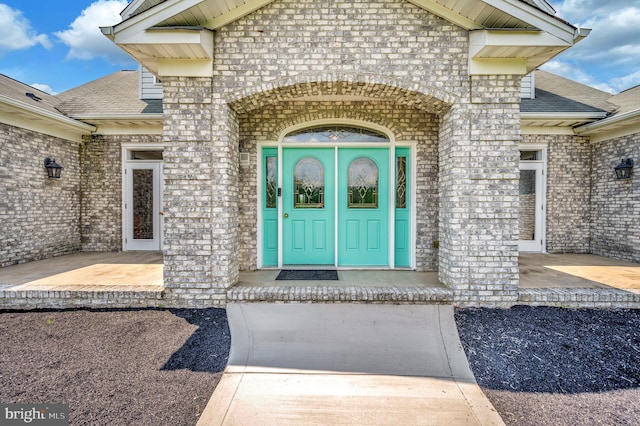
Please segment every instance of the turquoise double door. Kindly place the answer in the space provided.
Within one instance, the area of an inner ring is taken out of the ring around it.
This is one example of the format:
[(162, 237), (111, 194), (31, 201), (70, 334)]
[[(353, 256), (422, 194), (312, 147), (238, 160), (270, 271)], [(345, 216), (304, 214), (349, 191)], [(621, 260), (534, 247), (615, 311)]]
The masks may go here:
[[(401, 197), (406, 197), (406, 157), (404, 170), (390, 170), (390, 164), (398, 165), (398, 161), (390, 163), (390, 148), (282, 148), (281, 183), (277, 179), (277, 148), (263, 149), (264, 192), (262, 209), (263, 223), (263, 266), (278, 266), (278, 227), (281, 226), (281, 260), (283, 265), (323, 265), (351, 267), (384, 266), (409, 266), (409, 235), (403, 228), (403, 223), (408, 227), (408, 207), (405, 202), (404, 209), (407, 213), (398, 212), (398, 187), (402, 190)], [(394, 227), (395, 237), (391, 238), (390, 226)], [(409, 155), (401, 149), (395, 154)], [(403, 182), (398, 183), (399, 173)], [(399, 219), (391, 221), (392, 216)]]

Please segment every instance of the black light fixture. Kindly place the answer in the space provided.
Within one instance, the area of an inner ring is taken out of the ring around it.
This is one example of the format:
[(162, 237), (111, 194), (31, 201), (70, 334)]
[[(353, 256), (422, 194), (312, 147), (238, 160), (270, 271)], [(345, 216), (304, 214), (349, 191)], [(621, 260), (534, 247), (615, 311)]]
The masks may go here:
[(631, 157), (625, 160), (623, 157), (620, 164), (614, 167), (615, 174), (617, 179), (630, 179), (631, 177), (633, 167), (634, 163)]
[(47, 170), (48, 176), (48, 178), (53, 179), (58, 179), (60, 178), (63, 167), (56, 162), (55, 159), (52, 159), (48, 157), (44, 159), (44, 166)]

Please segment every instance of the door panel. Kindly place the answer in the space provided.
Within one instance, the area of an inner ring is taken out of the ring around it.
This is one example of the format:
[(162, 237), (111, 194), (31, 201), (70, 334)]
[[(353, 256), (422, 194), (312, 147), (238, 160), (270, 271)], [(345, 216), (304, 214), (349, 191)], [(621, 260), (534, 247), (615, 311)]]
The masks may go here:
[(389, 264), (388, 240), (389, 198), (388, 182), (389, 156), (389, 148), (371, 148), (365, 149), (341, 148), (338, 155), (338, 265), (343, 266), (385, 266)]
[(396, 267), (409, 267), (411, 257), (410, 244), (411, 196), (411, 171), (410, 148), (404, 147), (398, 147), (395, 152), (395, 192), (394, 196), (395, 210), (395, 245), (394, 249), (395, 253), (395, 258), (394, 262)]
[(263, 227), (262, 234), (262, 262), (263, 266), (278, 266), (278, 200), (277, 193), (278, 183), (277, 178), (278, 174), (277, 153), (277, 148), (264, 148), (262, 151), (262, 209)]
[(162, 222), (160, 213), (161, 197), (161, 179), (162, 163), (129, 163), (125, 166), (126, 186), (126, 194), (124, 210), (125, 236), (125, 250), (157, 251), (161, 249)]
[(311, 149), (305, 148), (285, 148), (283, 152), (283, 191), (282, 195), (283, 227), (283, 263), (293, 265), (313, 265), (320, 264), (335, 265), (334, 250), (334, 188), (335, 184), (334, 157), (334, 150), (330, 148)]
[(519, 204), (519, 250), (527, 252), (541, 252), (543, 248), (543, 194), (542, 175), (543, 163), (520, 163)]

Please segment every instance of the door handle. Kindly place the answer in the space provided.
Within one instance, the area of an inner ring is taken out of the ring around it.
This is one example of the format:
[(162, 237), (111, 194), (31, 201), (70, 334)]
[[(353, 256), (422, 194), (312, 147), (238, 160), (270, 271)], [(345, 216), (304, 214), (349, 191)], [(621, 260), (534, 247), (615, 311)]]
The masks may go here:
[(288, 213), (286, 213), (282, 216), (285, 218), (288, 218), (289, 217)]
[(164, 212), (160, 211), (162, 212), (159, 212), (159, 215), (162, 215), (160, 216), (164, 215)]

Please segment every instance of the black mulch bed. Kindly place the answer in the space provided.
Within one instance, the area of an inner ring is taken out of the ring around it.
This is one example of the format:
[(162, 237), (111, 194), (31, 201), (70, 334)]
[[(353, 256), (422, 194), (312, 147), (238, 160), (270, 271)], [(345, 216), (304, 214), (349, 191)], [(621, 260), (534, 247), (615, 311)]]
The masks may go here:
[(0, 312), (0, 403), (64, 403), (70, 406), (70, 424), (171, 425), (192, 425), (196, 423), (220, 378), (226, 364), (230, 341), (225, 311), (221, 309), (136, 310)]
[(482, 309), (464, 309), (456, 311), (456, 319), (462, 343), (477, 381), (507, 424), (522, 425), (640, 425), (640, 311), (618, 310), (575, 310), (545, 307), (527, 307), (519, 306), (506, 310)]
[[(199, 310), (95, 310), (0, 312), (0, 402), (48, 403), (57, 402), (69, 404), (72, 424), (194, 425), (218, 382), (227, 360), (230, 338), (224, 309)], [(462, 342), (478, 382), (508, 425), (637, 425), (640, 418), (640, 311), (573, 310), (554, 308), (515, 307), (507, 310), (456, 309), (456, 318)]]

